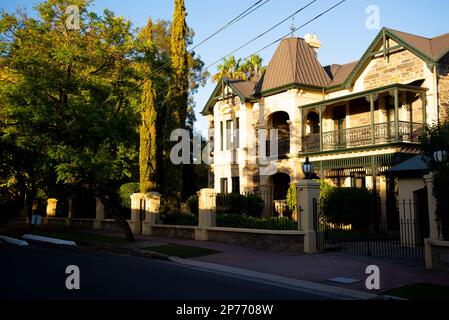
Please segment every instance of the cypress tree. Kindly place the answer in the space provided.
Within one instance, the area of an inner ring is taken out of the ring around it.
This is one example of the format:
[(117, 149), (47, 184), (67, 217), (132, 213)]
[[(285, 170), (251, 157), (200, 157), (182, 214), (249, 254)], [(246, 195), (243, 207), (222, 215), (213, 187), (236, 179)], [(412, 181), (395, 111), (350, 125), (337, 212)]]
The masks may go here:
[(139, 163), (140, 173), (140, 189), (143, 194), (155, 190), (157, 185), (156, 180), (157, 159), (156, 156), (156, 126), (157, 112), (155, 103), (156, 95), (154, 84), (151, 78), (152, 50), (153, 46), (152, 41), (152, 22), (150, 17), (146, 26), (139, 35), (145, 54), (142, 66), (142, 70), (144, 74), (144, 81), (141, 98), (141, 114), (140, 137)]
[(164, 193), (180, 199), (182, 188), (182, 165), (176, 166), (171, 163), (170, 158), (170, 150), (173, 145), (170, 141), (170, 134), (174, 129), (185, 128), (188, 106), (188, 82), (189, 68), (187, 46), (186, 39), (188, 31), (186, 20), (186, 13), (184, 0), (175, 0), (174, 13), (171, 34), (171, 51), (172, 75), (167, 102), (166, 116), (164, 134), (165, 145), (164, 152)]

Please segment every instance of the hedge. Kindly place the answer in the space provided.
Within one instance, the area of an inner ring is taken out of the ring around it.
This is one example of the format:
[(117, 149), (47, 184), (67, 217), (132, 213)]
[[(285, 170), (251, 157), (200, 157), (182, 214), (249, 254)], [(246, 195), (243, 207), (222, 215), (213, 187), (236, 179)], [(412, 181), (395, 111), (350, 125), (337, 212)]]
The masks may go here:
[(364, 228), (371, 224), (377, 222), (377, 218), (379, 198), (376, 192), (363, 188), (331, 187), (327, 185), (321, 188), (319, 200), (321, 215), (327, 223), (344, 224), (351, 224), (355, 228)]
[(255, 229), (278, 230), (298, 230), (298, 223), (288, 218), (284, 217), (269, 217), (261, 218), (238, 214), (228, 214), (217, 214), (216, 221), (218, 227), (241, 228)]
[(260, 196), (251, 194), (251, 195), (246, 196), (236, 193), (225, 194), (219, 193), (216, 199), (216, 205), (217, 213), (222, 214), (226, 213), (231, 214), (245, 214), (256, 217), (260, 217), (263, 211), (264, 205), (264, 201)]

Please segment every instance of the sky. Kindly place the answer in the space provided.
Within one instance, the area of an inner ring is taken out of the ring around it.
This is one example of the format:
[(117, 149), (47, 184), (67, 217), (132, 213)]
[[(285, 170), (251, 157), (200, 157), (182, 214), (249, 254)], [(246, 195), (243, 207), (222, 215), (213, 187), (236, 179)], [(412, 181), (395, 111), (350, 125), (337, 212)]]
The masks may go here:
[[(426, 37), (432, 37), (449, 32), (449, 24), (446, 16), (449, 11), (449, 0), (348, 0), (344, 3), (294, 33), (300, 38), (309, 33), (315, 33), (323, 44), (318, 53), (318, 57), (323, 66), (334, 63), (342, 64), (358, 60), (363, 54), (380, 30), (371, 25), (368, 29), (366, 22), (371, 20), (374, 11), (370, 10), (374, 6), (378, 7), (380, 28), (383, 26)], [(312, 0), (270, 0), (264, 5), (237, 23), (222, 31), (195, 50), (207, 66), (259, 35), (310, 2)], [(186, 0), (187, 24), (195, 30), (194, 45), (202, 41), (256, 2), (258, 0), (230, 0), (226, 1), (208, 0)], [(173, 0), (93, 0), (93, 10), (100, 13), (106, 8), (132, 21), (136, 27), (143, 27), (149, 18), (171, 20), (173, 12)], [(238, 58), (246, 57), (290, 32), (292, 21), (289, 20), (234, 54)], [(216, 86), (210, 79), (205, 87), (201, 87), (195, 95), (197, 118), (196, 128), (207, 137), (207, 120), (199, 114)], [(341, 0), (316, 0), (313, 4), (297, 14), (294, 21), (296, 27), (300, 26), (340, 1)], [(37, 0), (1, 0), (0, 8), (11, 13), (19, 6), (31, 13)], [(264, 60), (264, 64), (268, 64), (277, 46), (275, 44), (259, 53)], [(216, 73), (216, 64), (208, 69), (211, 74)]]

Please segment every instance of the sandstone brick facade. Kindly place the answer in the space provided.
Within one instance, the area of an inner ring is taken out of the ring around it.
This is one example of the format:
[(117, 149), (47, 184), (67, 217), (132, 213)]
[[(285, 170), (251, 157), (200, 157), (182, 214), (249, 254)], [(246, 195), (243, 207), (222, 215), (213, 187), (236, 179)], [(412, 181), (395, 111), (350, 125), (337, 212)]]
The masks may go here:
[(439, 70), (439, 91), (440, 113), (440, 118), (442, 121), (449, 120), (449, 53), (442, 61)]
[(387, 58), (381, 57), (373, 60), (373, 66), (364, 79), (364, 85), (365, 89), (371, 89), (395, 83), (409, 83), (415, 81), (415, 80), (424, 78), (424, 62), (408, 51), (404, 50), (399, 52), (392, 54)]

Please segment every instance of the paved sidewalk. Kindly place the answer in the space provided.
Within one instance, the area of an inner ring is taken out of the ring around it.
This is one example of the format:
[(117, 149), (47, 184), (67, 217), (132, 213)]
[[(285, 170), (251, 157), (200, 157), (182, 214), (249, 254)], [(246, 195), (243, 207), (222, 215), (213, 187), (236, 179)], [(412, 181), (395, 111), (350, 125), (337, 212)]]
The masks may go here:
[[(367, 257), (356, 257), (330, 253), (322, 254), (297, 254), (274, 252), (255, 249), (234, 245), (214, 242), (167, 238), (151, 236), (137, 236), (139, 240), (153, 241), (160, 243), (170, 243), (194, 246), (222, 251), (222, 253), (191, 259), (192, 260), (229, 266), (301, 280), (359, 290), (372, 293), (381, 293), (390, 289), (414, 283), (428, 283), (449, 286), (449, 274), (430, 271), (425, 269), (423, 265), (415, 265), (398, 262), (385, 261)], [(365, 271), (368, 265), (379, 265), (381, 276), (381, 289), (377, 292), (366, 290), (365, 283), (366, 276)], [(327, 280), (336, 277), (345, 277), (361, 280), (352, 284), (336, 284)]]

